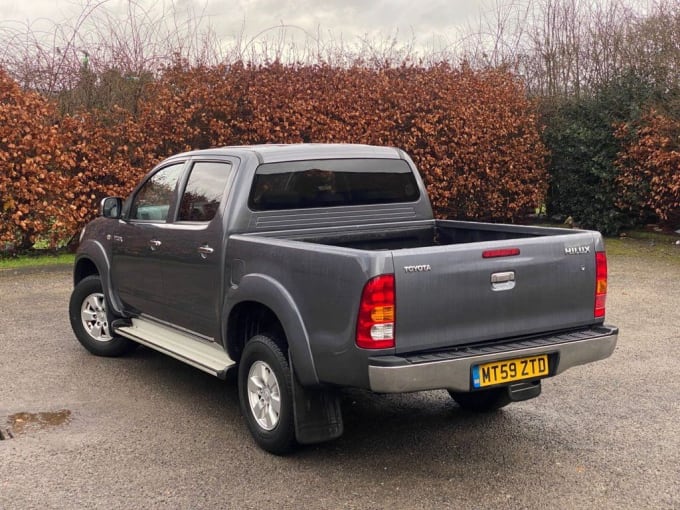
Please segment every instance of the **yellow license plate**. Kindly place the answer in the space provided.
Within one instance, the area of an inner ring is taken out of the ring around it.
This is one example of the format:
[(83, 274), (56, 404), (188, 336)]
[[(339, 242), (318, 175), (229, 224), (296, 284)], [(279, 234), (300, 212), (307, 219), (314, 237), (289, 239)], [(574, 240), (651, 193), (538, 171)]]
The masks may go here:
[(472, 373), (473, 387), (478, 388), (528, 379), (545, 376), (549, 375), (548, 355), (539, 355), (528, 357), (497, 361), (474, 366), (472, 368)]

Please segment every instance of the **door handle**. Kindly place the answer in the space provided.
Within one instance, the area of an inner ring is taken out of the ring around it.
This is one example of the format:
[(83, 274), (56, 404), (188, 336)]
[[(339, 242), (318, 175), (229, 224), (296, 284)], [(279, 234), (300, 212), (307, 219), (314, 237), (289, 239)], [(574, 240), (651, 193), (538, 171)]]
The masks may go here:
[(207, 258), (207, 255), (211, 254), (215, 251), (213, 248), (206, 244), (207, 245), (203, 245), (198, 248), (198, 252), (200, 253), (202, 258)]
[(499, 291), (510, 290), (515, 287), (515, 271), (508, 271), (504, 272), (493, 273), (491, 276), (491, 285), (493, 291)]
[(161, 246), (162, 242), (154, 239), (149, 241), (149, 245), (151, 250), (153, 251), (157, 249), (157, 248)]

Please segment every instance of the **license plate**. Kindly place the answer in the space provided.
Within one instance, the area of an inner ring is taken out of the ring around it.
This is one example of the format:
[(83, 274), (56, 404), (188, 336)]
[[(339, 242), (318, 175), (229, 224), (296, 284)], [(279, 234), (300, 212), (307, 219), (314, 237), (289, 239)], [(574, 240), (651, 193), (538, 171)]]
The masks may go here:
[(528, 379), (545, 376), (549, 375), (548, 358), (547, 354), (535, 356), (498, 361), (472, 366), (472, 373), (473, 387), (478, 388)]

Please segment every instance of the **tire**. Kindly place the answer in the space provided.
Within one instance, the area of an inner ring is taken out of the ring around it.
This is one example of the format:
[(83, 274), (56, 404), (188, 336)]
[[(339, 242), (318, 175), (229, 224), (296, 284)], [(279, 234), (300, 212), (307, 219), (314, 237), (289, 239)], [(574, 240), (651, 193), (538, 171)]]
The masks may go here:
[(250, 339), (245, 346), (239, 365), (238, 380), (238, 388), (241, 411), (246, 420), (249, 430), (255, 441), (262, 449), (276, 455), (283, 455), (293, 450), (296, 444), (295, 435), (293, 400), (290, 368), (287, 360), (282, 351), (272, 337), (265, 335), (257, 335)]
[(507, 387), (500, 387), (473, 392), (455, 392), (449, 391), (450, 396), (463, 409), (474, 412), (483, 413), (492, 412), (500, 409), (511, 403)]
[(91, 275), (80, 281), (75, 287), (71, 295), (69, 306), (69, 315), (72, 328), (78, 341), (91, 353), (100, 356), (115, 357), (128, 353), (136, 347), (136, 343), (127, 339), (114, 335), (111, 329), (112, 316), (108, 311), (105, 297), (103, 293), (101, 281), (99, 275)]

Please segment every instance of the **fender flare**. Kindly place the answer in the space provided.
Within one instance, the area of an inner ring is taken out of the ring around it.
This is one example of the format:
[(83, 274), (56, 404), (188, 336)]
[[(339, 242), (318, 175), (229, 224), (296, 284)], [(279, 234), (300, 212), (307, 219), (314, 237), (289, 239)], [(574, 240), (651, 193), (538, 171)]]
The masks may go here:
[[(319, 381), (311, 350), (309, 338), (303, 319), (293, 298), (281, 283), (267, 275), (255, 273), (251, 273), (243, 277), (240, 281), (238, 287), (232, 287), (225, 301), (223, 317), (224, 317), (223, 331), (225, 331), (232, 311), (238, 304), (245, 302), (256, 302), (269, 308), (276, 316), (280, 322), (285, 332), (292, 361), (297, 376), (301, 384), (306, 387), (319, 386)], [(224, 339), (229, 338), (225, 334)]]
[(111, 267), (110, 260), (105, 248), (99, 241), (92, 239), (86, 239), (80, 246), (74, 263), (73, 278), (74, 287), (77, 283), (76, 278), (78, 271), (79, 263), (84, 259), (94, 264), (100, 277), (104, 293), (115, 315), (124, 316), (123, 308), (122, 304), (113, 291), (110, 272)]

